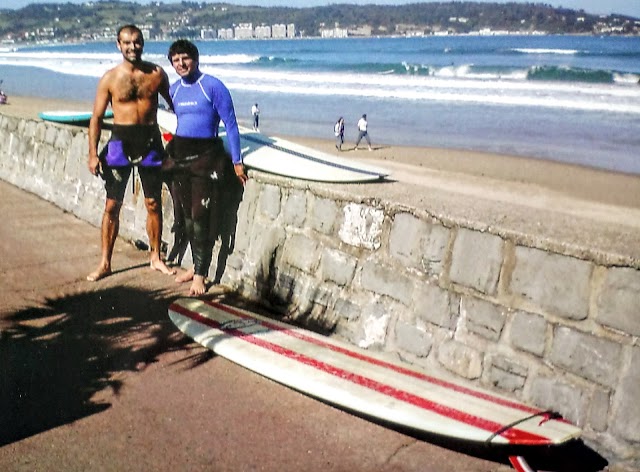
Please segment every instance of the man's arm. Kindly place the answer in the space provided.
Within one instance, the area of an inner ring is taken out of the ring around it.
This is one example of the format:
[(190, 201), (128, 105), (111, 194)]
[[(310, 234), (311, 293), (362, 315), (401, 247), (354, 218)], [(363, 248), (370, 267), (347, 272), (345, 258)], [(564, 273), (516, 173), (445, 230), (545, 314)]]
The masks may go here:
[(226, 86), (219, 80), (215, 96), (217, 102), (215, 105), (225, 126), (229, 148), (236, 175), (243, 185), (247, 182), (247, 176), (245, 172), (241, 154), (240, 135), (233, 103), (231, 95)]
[(170, 83), (167, 75), (165, 71), (159, 65), (158, 67), (161, 72), (162, 76), (161, 84), (158, 92), (166, 102), (170, 109), (170, 110), (174, 111), (174, 107), (170, 93)]
[(94, 102), (92, 116), (90, 120), (88, 133), (89, 139), (89, 151), (88, 166), (89, 170), (93, 175), (97, 175), (100, 169), (100, 165), (97, 151), (102, 129), (104, 114), (111, 100), (111, 95), (109, 89), (109, 80), (108, 73), (103, 76), (98, 85)]
[(214, 104), (225, 126), (229, 149), (234, 165), (242, 163), (239, 132), (234, 106), (231, 95), (228, 89), (221, 81), (217, 80), (214, 92)]

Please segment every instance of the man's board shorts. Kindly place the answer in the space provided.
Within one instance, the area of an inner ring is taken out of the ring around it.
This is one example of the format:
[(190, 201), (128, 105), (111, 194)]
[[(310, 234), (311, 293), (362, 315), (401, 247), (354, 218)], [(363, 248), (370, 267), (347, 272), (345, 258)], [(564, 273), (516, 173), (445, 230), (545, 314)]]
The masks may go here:
[(111, 137), (106, 147), (101, 151), (100, 158), (107, 196), (107, 198), (122, 202), (128, 181), (133, 167), (137, 167), (143, 189), (144, 196), (148, 198), (161, 199), (163, 178), (161, 172), (161, 167), (164, 156), (164, 149), (160, 132), (157, 125), (139, 125), (113, 125)]

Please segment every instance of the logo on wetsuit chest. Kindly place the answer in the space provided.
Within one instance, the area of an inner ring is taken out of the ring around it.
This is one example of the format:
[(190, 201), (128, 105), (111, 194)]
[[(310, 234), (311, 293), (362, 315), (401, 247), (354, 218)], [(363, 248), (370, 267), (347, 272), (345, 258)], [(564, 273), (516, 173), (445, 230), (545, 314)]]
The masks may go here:
[(197, 106), (199, 102), (195, 101), (181, 101), (176, 104), (176, 106), (183, 106), (187, 107), (192, 106)]

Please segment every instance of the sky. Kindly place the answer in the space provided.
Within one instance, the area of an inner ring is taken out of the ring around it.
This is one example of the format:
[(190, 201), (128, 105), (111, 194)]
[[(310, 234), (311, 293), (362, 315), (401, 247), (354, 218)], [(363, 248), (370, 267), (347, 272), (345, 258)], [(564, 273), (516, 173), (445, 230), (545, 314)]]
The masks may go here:
[[(475, 1), (505, 3), (511, 1), (526, 3), (542, 3), (557, 7), (563, 7), (578, 10), (582, 9), (591, 14), (603, 14), (618, 13), (640, 18), (640, 0), (511, 0), (477, 0)], [(223, 0), (228, 3), (242, 5), (279, 6), (304, 7), (317, 6), (340, 3), (359, 4), (372, 4), (391, 5), (421, 2), (420, 0)], [(81, 3), (86, 0), (3, 0), (2, 8), (18, 9), (32, 3), (65, 3), (69, 1), (73, 3)], [(421, 0), (425, 3), (432, 1), (447, 1), (445, 0)], [(149, 0), (134, 0), (140, 3), (147, 3)], [(161, 0), (169, 3), (180, 0)]]

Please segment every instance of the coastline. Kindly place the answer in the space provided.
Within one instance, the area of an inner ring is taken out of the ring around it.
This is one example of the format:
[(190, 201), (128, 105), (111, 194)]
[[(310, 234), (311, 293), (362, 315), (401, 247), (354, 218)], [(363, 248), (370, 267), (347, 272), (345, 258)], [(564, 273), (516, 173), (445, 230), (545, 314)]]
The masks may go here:
[[(352, 151), (353, 143), (346, 141), (342, 152), (337, 152), (333, 139), (323, 139), (295, 136), (281, 136), (286, 139), (336, 155), (344, 157), (371, 161), (379, 165), (401, 170), (410, 177), (412, 167), (446, 178), (450, 177), (455, 180), (484, 180), (491, 185), (523, 185), (533, 192), (539, 189), (541, 193), (548, 191), (576, 199), (605, 204), (640, 209), (640, 175), (626, 174), (534, 158), (529, 158), (476, 151), (441, 148), (389, 145), (373, 141), (373, 151), (364, 150)], [(45, 110), (91, 110), (92, 102), (10, 95), (8, 105), (0, 105), (0, 113), (30, 119), (38, 119), (38, 112)]]

